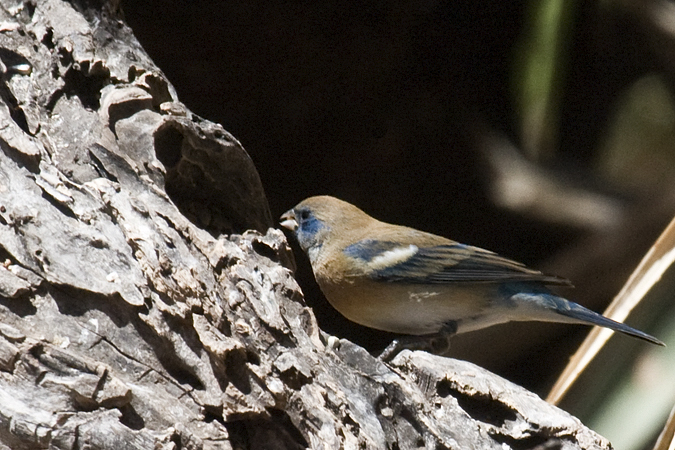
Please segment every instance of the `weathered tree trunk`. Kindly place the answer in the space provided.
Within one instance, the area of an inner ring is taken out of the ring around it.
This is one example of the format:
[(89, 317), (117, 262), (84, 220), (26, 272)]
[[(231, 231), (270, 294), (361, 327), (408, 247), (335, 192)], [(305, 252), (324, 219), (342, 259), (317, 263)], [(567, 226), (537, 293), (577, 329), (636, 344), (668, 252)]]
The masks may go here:
[(116, 16), (116, 5), (48, 0), (29, 3), (1, 0), (0, 42), (3, 76), (0, 88), (0, 381), (0, 447), (16, 449), (45, 448), (77, 449), (326, 448), (607, 448), (609, 444), (572, 417), (513, 384), (466, 362), (405, 351), (387, 366), (347, 341), (326, 341), (292, 276), (292, 257), (283, 234), (274, 228), (257, 172), (240, 144), (220, 126), (193, 115), (178, 100), (172, 87), (140, 47), (127, 26)]

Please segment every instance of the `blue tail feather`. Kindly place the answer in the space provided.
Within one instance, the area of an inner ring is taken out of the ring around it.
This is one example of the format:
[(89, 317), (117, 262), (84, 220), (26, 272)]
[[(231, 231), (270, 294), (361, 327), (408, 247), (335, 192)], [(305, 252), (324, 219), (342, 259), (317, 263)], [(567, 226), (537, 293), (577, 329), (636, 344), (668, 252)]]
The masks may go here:
[(556, 306), (554, 309), (556, 313), (574, 319), (590, 324), (596, 325), (611, 329), (661, 346), (666, 346), (663, 342), (656, 338), (648, 334), (624, 324), (605, 317), (582, 306), (573, 302), (555, 296), (549, 295), (547, 300), (553, 300)]

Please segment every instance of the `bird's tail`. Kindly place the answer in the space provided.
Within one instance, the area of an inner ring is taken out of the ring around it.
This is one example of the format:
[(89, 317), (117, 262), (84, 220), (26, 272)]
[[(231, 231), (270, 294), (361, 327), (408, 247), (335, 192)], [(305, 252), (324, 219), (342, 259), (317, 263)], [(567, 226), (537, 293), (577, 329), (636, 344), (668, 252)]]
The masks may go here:
[(548, 311), (561, 316), (559, 320), (556, 320), (554, 315), (549, 314), (545, 320), (592, 325), (595, 325), (611, 329), (661, 346), (666, 346), (663, 342), (656, 338), (648, 334), (624, 324), (605, 317), (578, 304), (552, 294), (535, 294), (536, 300), (534, 301), (541, 306), (543, 305)]

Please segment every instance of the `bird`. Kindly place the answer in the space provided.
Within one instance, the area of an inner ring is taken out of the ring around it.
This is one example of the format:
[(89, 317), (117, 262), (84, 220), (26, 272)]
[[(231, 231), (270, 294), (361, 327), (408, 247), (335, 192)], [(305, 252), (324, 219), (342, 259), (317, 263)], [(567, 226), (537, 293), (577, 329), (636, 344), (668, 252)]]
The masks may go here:
[(412, 228), (379, 221), (352, 204), (331, 196), (313, 196), (304, 200), (281, 216), (280, 226), (291, 231), (308, 258), (318, 285), (330, 304), (349, 320), (371, 328), (411, 336), (394, 340), (379, 357), (388, 360), (404, 348), (427, 349), (442, 353), (448, 347), (451, 336), (511, 321), (537, 321), (595, 325), (611, 329), (662, 346), (663, 342), (648, 334), (606, 317), (558, 295), (552, 290), (556, 286), (572, 286), (569, 281), (561, 277), (548, 275), (490, 251), (457, 242), (450, 239)]

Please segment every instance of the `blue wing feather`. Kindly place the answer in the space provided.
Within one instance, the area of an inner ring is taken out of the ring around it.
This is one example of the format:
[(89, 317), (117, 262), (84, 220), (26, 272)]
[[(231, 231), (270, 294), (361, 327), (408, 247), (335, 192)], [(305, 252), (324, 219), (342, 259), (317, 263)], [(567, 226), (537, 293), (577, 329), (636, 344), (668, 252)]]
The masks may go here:
[[(522, 264), (482, 249), (457, 243), (418, 248), (416, 252), (404, 261), (397, 261), (393, 264), (385, 267), (378, 267), (369, 272), (369, 276), (373, 279), (380, 281), (410, 283), (416, 284), (427, 283), (438, 284), (467, 282), (498, 283), (520, 281), (530, 281), (550, 285), (572, 285), (569, 281), (559, 277), (547, 275), (529, 268)], [(368, 239), (349, 246), (343, 252), (348, 256), (359, 259), (367, 264), (385, 253), (402, 247), (400, 243)]]

